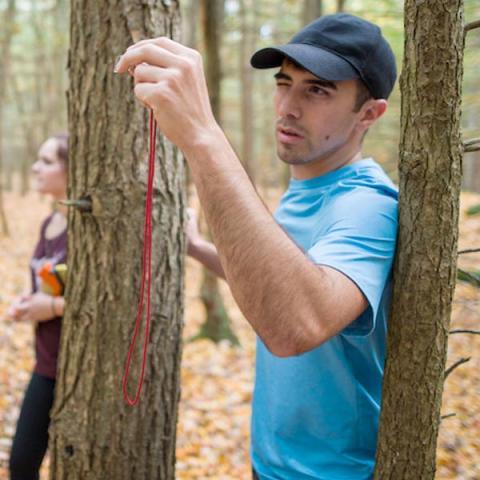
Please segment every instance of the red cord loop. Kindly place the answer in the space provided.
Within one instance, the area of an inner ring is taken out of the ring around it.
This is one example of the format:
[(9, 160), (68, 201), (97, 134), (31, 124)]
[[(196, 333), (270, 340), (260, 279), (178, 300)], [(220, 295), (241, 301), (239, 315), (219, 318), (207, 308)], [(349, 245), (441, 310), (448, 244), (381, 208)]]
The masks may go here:
[[(144, 239), (142, 259), (142, 270), (141, 283), (134, 330), (131, 342), (129, 347), (122, 384), (122, 388), (125, 401), (131, 406), (135, 406), (138, 402), (143, 383), (146, 364), (149, 339), (151, 312), (150, 304), (151, 302), (151, 262), (152, 228), (153, 190), (153, 183), (155, 168), (156, 122), (154, 118), (153, 111), (150, 111), (149, 163), (147, 189), (145, 202), (144, 225)], [(134, 399), (130, 397), (127, 390), (127, 386), (130, 368), (144, 309), (145, 283), (147, 287), (146, 319), (141, 372)]]

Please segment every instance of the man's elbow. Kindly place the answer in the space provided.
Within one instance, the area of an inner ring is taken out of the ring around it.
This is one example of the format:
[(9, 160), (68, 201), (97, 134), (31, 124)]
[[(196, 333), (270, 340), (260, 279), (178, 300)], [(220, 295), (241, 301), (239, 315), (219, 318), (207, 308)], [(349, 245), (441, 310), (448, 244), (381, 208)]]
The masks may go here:
[(266, 347), (272, 355), (281, 358), (287, 358), (299, 356), (313, 350), (321, 345), (328, 340), (328, 337), (319, 332), (315, 332), (310, 335), (294, 336), (296, 335), (289, 335), (282, 339), (271, 340), (263, 341)]

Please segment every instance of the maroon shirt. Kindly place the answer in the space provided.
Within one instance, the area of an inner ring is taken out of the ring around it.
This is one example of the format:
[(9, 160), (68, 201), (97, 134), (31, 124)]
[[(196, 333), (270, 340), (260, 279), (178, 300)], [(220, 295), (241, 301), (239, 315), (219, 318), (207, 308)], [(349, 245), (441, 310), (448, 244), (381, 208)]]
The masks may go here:
[[(34, 371), (38, 374), (53, 379), (56, 377), (57, 360), (59, 347), (61, 326), (62, 317), (56, 317), (50, 320), (42, 322), (38, 322), (35, 332), (35, 342), (36, 362)], [(48, 262), (54, 265), (66, 262), (67, 234), (66, 230), (55, 237), (48, 240), (45, 236), (45, 232), (53, 216), (51, 214), (43, 223), (41, 227), (40, 238), (34, 251), (30, 265), (32, 277), (32, 292), (38, 292), (41, 281), (36, 273), (44, 264)]]

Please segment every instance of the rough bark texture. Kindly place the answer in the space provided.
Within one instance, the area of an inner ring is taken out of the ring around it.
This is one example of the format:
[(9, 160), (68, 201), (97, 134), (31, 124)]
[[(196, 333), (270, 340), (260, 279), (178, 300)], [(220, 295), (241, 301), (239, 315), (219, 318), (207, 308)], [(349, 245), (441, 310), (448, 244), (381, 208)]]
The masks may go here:
[[(157, 142), (158, 158), (154, 195), (152, 279), (152, 325), (145, 380), (139, 404), (130, 408), (123, 400), (121, 382), (135, 317), (140, 282), (144, 203), (146, 186), (148, 131), (148, 112), (134, 100), (131, 77), (112, 73), (116, 58), (134, 41), (147, 37), (165, 35), (179, 39), (179, 2), (71, 0), (70, 90), (68, 94), (71, 155), (69, 170), (69, 198), (89, 196), (94, 207), (91, 213), (72, 212), (69, 217), (69, 271), (66, 296), (67, 310), (64, 318), (55, 405), (53, 409), (50, 443), (52, 480), (166, 480), (174, 478), (174, 465), (183, 307), (184, 209), (183, 177), (184, 168), (179, 153), (162, 137)], [(142, 326), (129, 384), (132, 398), (139, 376), (143, 339)]]
[(383, 391), (383, 401), (379, 434), (375, 478), (383, 480), (425, 480), (434, 478), (436, 449), (452, 299), (455, 287), (461, 165), (460, 111), (463, 50), (463, 0), (407, 0), (405, 6), (405, 55), (401, 81), (402, 99), (402, 125), (400, 152), (400, 226), (397, 255), (394, 271), (393, 305), (389, 323), (388, 353)]

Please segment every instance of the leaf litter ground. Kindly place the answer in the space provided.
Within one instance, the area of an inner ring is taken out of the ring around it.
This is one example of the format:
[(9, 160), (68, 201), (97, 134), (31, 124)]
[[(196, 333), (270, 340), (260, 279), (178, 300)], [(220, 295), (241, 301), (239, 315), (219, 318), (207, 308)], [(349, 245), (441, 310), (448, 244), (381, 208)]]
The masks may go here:
[[(250, 479), (249, 448), (249, 427), (255, 345), (255, 336), (235, 305), (226, 285), (222, 283), (222, 289), (234, 329), (241, 342), (241, 348), (234, 348), (225, 343), (215, 345), (206, 340), (185, 343), (182, 364), (182, 389), (177, 440), (177, 478), (181, 480), (194, 479)], [(11, 230), (11, 238), (0, 238), (0, 381), (0, 480), (7, 479), (8, 454), (22, 398), (33, 364), (32, 328), (28, 325), (15, 324), (5, 318), (6, 309), (13, 298), (28, 287), (28, 261), (38, 234), (40, 222), (48, 213), (51, 205), (34, 194), (22, 197), (8, 192), (5, 196), (5, 204)], [(473, 358), (453, 372), (446, 382), (442, 410), (443, 414), (456, 413), (453, 417), (443, 420), (438, 443), (437, 479), (479, 480), (480, 474), (480, 336), (458, 334), (450, 336), (448, 366), (463, 356)], [(480, 329), (480, 290), (459, 282), (457, 287), (451, 328), (462, 329)], [(205, 312), (199, 298), (201, 270), (195, 262), (187, 260), (185, 341), (197, 333)], [(480, 202), (480, 195), (463, 193), (462, 201), (460, 249), (480, 247), (480, 217), (465, 217), (465, 208)], [(461, 255), (459, 265), (463, 268), (480, 270), (480, 254)], [(48, 457), (42, 468), (41, 480), (48, 479)], [(273, 204), (277, 195), (271, 191), (266, 201)]]

